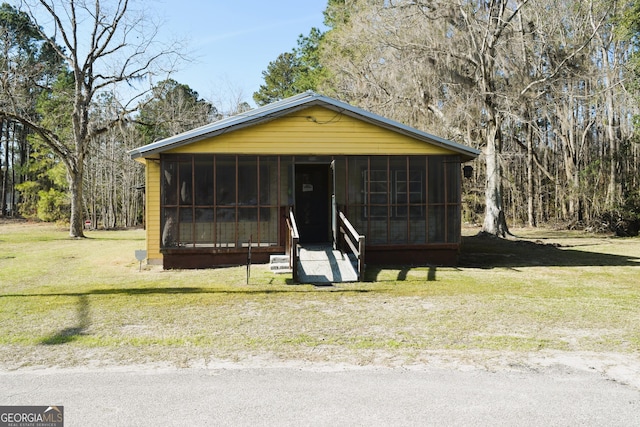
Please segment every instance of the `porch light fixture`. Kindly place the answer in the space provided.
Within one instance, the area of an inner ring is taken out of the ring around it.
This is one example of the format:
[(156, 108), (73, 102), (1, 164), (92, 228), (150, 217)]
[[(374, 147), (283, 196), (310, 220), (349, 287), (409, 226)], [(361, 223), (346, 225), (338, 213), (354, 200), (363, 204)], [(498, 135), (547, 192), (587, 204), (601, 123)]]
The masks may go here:
[(467, 165), (463, 167), (463, 174), (464, 178), (469, 179), (472, 177), (473, 171), (473, 167), (469, 165)]

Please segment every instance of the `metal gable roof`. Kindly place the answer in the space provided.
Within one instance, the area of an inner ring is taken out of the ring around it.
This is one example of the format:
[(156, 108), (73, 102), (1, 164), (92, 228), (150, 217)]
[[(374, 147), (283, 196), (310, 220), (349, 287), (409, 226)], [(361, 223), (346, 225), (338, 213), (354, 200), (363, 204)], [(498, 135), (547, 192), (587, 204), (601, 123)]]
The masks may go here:
[(446, 148), (463, 156), (464, 161), (475, 159), (481, 151), (456, 143), (416, 129), (331, 98), (312, 92), (306, 92), (301, 94), (276, 102), (178, 134), (135, 149), (128, 152), (132, 159), (152, 157), (162, 152), (173, 149), (225, 133), (272, 120), (312, 106), (321, 106), (341, 113), (408, 136), (428, 143)]

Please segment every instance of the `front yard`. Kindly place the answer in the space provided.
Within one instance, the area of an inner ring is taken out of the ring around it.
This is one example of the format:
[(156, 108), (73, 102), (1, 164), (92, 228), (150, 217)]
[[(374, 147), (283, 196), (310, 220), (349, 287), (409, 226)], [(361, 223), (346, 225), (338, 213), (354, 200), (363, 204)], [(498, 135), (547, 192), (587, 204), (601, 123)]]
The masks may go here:
[(159, 267), (139, 266), (133, 252), (144, 247), (143, 230), (88, 232), (88, 240), (70, 240), (65, 231), (48, 225), (19, 222), (0, 223), (0, 369), (146, 364), (168, 364), (174, 366), (197, 366), (223, 362), (306, 363), (397, 366), (430, 363), (482, 366), (490, 364), (515, 365), (530, 360), (579, 355), (620, 357), (637, 362), (640, 355), (640, 240), (548, 230), (516, 230), (519, 241), (504, 241), (473, 236), (474, 230), (467, 230), (459, 267), (368, 268), (366, 282), (320, 287), (291, 284), (288, 275), (274, 275), (264, 266), (252, 266), (250, 283), (246, 285), (246, 267), (187, 271), (164, 271)]

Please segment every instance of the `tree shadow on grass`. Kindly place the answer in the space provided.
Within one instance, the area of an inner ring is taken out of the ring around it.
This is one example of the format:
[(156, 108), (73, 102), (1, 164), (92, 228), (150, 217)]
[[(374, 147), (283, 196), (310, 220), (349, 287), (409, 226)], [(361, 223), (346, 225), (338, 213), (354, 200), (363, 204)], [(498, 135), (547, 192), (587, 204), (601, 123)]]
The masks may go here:
[[(366, 267), (365, 276), (365, 282), (380, 282), (384, 281), (401, 282), (411, 280), (421, 280), (429, 282), (437, 281), (437, 267), (432, 265), (430, 266), (410, 266), (404, 265), (400, 266), (396, 265), (370, 265)], [(420, 279), (408, 278), (409, 272), (414, 269), (426, 270), (426, 276), (422, 277), (422, 273)], [(381, 278), (389, 274), (383, 274), (393, 270), (398, 270), (396, 277), (390, 277), (386, 279)]]
[[(83, 325), (88, 326), (88, 324), (83, 323), (82, 319), (88, 319), (88, 301), (85, 299), (89, 296), (112, 295), (138, 296), (151, 295), (196, 294), (242, 294), (251, 295), (289, 293), (307, 292), (307, 290), (297, 286), (293, 286), (289, 289), (248, 289), (244, 288), (234, 289), (230, 288), (224, 289), (217, 289), (202, 287), (160, 287), (138, 288), (91, 289), (85, 292), (78, 292), (30, 293), (0, 294), (0, 299), (5, 298), (51, 297), (78, 297), (80, 302), (78, 308), (79, 326), (67, 329), (70, 331), (77, 329), (82, 329)], [(347, 293), (360, 292), (369, 292), (368, 290), (352, 289), (345, 288), (343, 289), (334, 287), (336, 292), (343, 292)], [(300, 285), (292, 281), (291, 284)]]
[(547, 243), (542, 240), (529, 240), (523, 239), (511, 240), (499, 238), (481, 233), (474, 236), (465, 236), (462, 240), (461, 250), (458, 267), (463, 267), (487, 269), (498, 268), (509, 268), (543, 266), (553, 267), (600, 266), (635, 266), (640, 267), (640, 257), (625, 256), (596, 252), (577, 250), (578, 245), (551, 243)]
[[(519, 268), (540, 266), (547, 267), (629, 266), (640, 267), (640, 257), (617, 255), (593, 251), (579, 250), (580, 245), (593, 247), (604, 243), (596, 243), (588, 242), (583, 245), (551, 243), (540, 240), (517, 239), (513, 240), (499, 238), (482, 233), (474, 236), (466, 236), (462, 238), (461, 250), (457, 267), (464, 268), (490, 269), (497, 268)], [(368, 265), (364, 280), (368, 282), (385, 281), (401, 282), (409, 280), (408, 273), (413, 269), (429, 269), (423, 281), (436, 281), (437, 266), (388, 266)], [(391, 270), (398, 270), (397, 276), (382, 280), (383, 276)], [(613, 241), (605, 244), (615, 243), (615, 237)]]
[[(49, 346), (66, 344), (74, 341), (87, 334), (88, 329), (91, 325), (90, 312), (89, 296), (112, 295), (134, 296), (155, 295), (200, 294), (231, 294), (240, 292), (247, 294), (268, 294), (300, 292), (295, 290), (247, 290), (237, 291), (219, 290), (196, 287), (170, 287), (168, 288), (157, 287), (153, 288), (134, 288), (112, 289), (96, 289), (83, 292), (36, 294), (10, 294), (0, 295), (0, 301), (4, 298), (26, 298), (59, 297), (70, 297), (77, 298), (75, 325), (63, 329), (41, 340), (39, 344)], [(340, 289), (334, 288), (331, 292), (368, 292), (368, 290), (360, 290)]]
[(89, 301), (87, 295), (82, 294), (78, 296), (76, 325), (74, 326), (63, 329), (56, 333), (42, 340), (39, 344), (48, 345), (58, 345), (68, 343), (77, 339), (84, 334), (91, 324), (90, 319)]

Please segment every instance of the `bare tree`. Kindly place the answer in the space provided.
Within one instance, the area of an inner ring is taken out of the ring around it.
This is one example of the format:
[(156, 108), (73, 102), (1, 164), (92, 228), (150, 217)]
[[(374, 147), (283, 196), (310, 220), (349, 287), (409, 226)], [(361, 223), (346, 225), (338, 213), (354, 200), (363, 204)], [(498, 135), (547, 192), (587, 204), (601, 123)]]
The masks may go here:
[[(476, 139), (482, 134), (486, 182), (484, 231), (490, 234), (504, 236), (509, 233), (503, 209), (501, 152), (502, 148), (502, 127), (506, 109), (505, 101), (514, 89), (508, 80), (519, 71), (522, 64), (514, 62), (514, 42), (518, 36), (517, 16), (529, 0), (480, 2), (467, 0), (447, 1), (398, 1), (379, 3), (369, 8), (362, 4), (358, 14), (351, 14), (342, 36), (337, 43), (355, 54), (341, 66), (341, 73), (348, 79), (342, 79), (341, 90), (355, 92), (354, 87), (348, 88), (343, 83), (365, 85), (365, 90), (355, 88), (359, 95), (368, 92), (364, 99), (379, 103), (386, 111), (411, 110), (424, 116), (405, 116), (401, 120), (417, 126), (426, 114), (445, 120), (445, 128), (454, 129), (458, 137)], [(469, 118), (447, 121), (447, 117), (467, 115), (476, 114), (472, 119), (483, 127), (460, 127), (454, 123), (470, 123)], [(349, 43), (348, 39), (359, 33), (359, 44)], [(358, 65), (350, 66), (354, 59), (361, 59)]]
[(507, 235), (507, 210), (511, 221), (535, 225), (538, 220), (560, 219), (573, 223), (602, 211), (601, 206), (619, 204), (626, 182), (633, 179), (633, 160), (637, 147), (630, 143), (632, 131), (631, 117), (637, 109), (626, 92), (624, 64), (630, 55), (629, 47), (615, 38), (616, 14), (628, 5), (628, 1), (589, 0), (483, 1), (394, 0), (386, 1), (355, 0), (350, 2), (332, 2), (329, 15), (342, 17), (325, 37), (323, 60), (333, 74), (326, 91), (334, 90), (340, 97), (403, 122), (484, 149), (476, 176), (485, 181), (485, 203), (484, 232), (499, 236)]
[(66, 64), (72, 77), (73, 87), (67, 112), (71, 119), (69, 136), (60, 133), (56, 127), (43, 125), (39, 117), (27, 114), (18, 107), (18, 93), (4, 93), (11, 102), (1, 104), (0, 115), (20, 122), (32, 129), (53, 151), (63, 162), (67, 171), (71, 201), (70, 236), (83, 238), (83, 184), (85, 161), (91, 154), (91, 141), (128, 115), (124, 107), (106, 121), (93, 121), (91, 112), (95, 98), (100, 93), (109, 90), (120, 83), (136, 81), (161, 70), (177, 57), (176, 49), (159, 44), (157, 40), (157, 26), (141, 11), (133, 10), (133, 0), (40, 0), (22, 3), (22, 8), (28, 12), (44, 38), (55, 52)]

